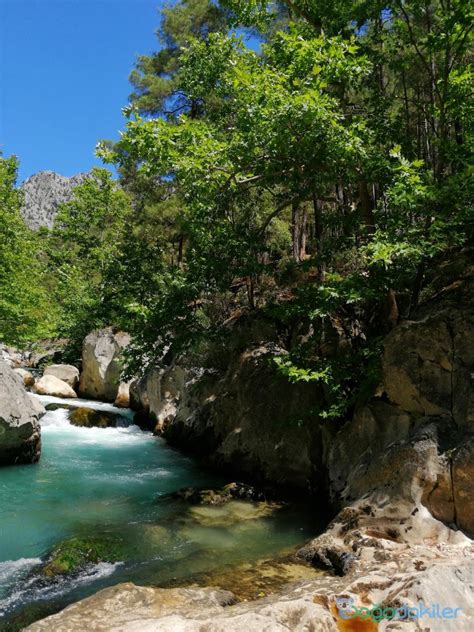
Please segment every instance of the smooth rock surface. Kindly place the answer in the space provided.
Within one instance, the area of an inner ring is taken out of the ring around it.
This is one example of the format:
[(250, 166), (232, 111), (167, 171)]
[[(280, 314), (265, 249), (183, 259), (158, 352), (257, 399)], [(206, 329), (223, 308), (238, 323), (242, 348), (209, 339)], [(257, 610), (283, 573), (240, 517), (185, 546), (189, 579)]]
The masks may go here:
[(38, 461), (40, 456), (41, 442), (39, 419), (45, 411), (40, 403), (26, 392), (21, 377), (14, 372), (4, 361), (0, 359), (0, 465), (31, 463)]
[(44, 375), (40, 379), (36, 381), (33, 387), (34, 392), (41, 395), (47, 395), (64, 398), (76, 398), (77, 394), (70, 385), (53, 375)]
[(118, 395), (123, 361), (123, 351), (130, 341), (129, 335), (124, 332), (115, 332), (111, 328), (93, 332), (87, 336), (83, 344), (82, 361), (82, 371), (80, 379), (79, 390), (81, 396), (114, 403)]
[[(359, 575), (342, 579), (327, 576), (290, 586), (284, 593), (272, 595), (257, 601), (232, 605), (232, 594), (211, 588), (159, 589), (138, 587), (131, 584), (122, 584), (105, 590), (27, 628), (31, 632), (57, 630), (61, 632), (74, 632), (85, 628), (99, 632), (333, 632), (386, 632), (390, 631), (413, 632), (423, 630), (431, 632), (470, 632), (474, 619), (474, 569), (472, 548), (444, 546), (432, 551), (422, 547), (414, 549), (402, 548), (394, 553), (392, 562), (366, 565)], [(420, 601), (428, 605), (438, 603), (443, 607), (459, 608), (456, 619), (437, 620), (425, 616), (418, 621), (392, 621), (385, 619), (378, 624), (372, 621), (358, 620), (352, 625), (345, 624), (338, 610), (336, 600), (341, 597), (352, 598), (357, 606), (419, 606)]]
[(44, 371), (44, 375), (51, 375), (67, 383), (71, 388), (76, 389), (79, 383), (79, 371), (76, 366), (65, 364), (55, 364), (46, 367)]

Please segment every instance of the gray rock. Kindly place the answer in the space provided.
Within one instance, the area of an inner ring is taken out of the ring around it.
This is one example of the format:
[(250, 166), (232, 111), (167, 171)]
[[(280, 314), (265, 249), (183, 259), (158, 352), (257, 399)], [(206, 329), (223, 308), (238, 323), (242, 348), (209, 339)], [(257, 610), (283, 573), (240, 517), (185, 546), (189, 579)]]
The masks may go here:
[(0, 343), (0, 359), (6, 362), (9, 366), (14, 368), (23, 366), (27, 365), (27, 353), (18, 350), (12, 347), (6, 346)]
[(89, 174), (85, 173), (81, 173), (70, 177), (66, 177), (51, 171), (42, 171), (31, 176), (24, 182), (21, 188), (24, 198), (22, 213), (28, 226), (33, 229), (36, 230), (42, 227), (52, 228), (60, 205), (71, 200), (74, 188), (85, 180)]
[(45, 375), (37, 381), (33, 387), (33, 391), (38, 394), (66, 398), (76, 398), (77, 395), (73, 388), (67, 383), (52, 375)]
[(87, 336), (83, 344), (82, 361), (82, 373), (80, 378), (79, 391), (82, 396), (110, 402), (114, 402), (118, 396), (122, 369), (123, 351), (130, 341), (129, 335), (124, 332), (114, 332), (111, 328), (93, 332)]
[(0, 359), (0, 465), (31, 463), (39, 461), (41, 445), (39, 419), (45, 411), (41, 404), (26, 392), (21, 377), (14, 372), (4, 361)]
[(45, 368), (44, 375), (51, 375), (67, 383), (71, 388), (76, 389), (79, 383), (79, 370), (75, 366), (64, 364), (54, 364), (56, 365), (51, 365)]

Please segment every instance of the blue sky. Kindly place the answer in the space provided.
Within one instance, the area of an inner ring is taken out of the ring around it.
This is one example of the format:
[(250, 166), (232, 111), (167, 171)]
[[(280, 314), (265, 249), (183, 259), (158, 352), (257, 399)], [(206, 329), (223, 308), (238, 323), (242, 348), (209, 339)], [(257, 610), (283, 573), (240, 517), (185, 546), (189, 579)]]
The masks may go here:
[(159, 23), (158, 9), (165, 3), (159, 0), (0, 0), (0, 149), (4, 155), (16, 154), (21, 161), (19, 182), (39, 170), (53, 170), (68, 176), (81, 171), (86, 171), (99, 162), (94, 156), (95, 143), (102, 138), (116, 138), (124, 123), (121, 111), (131, 90), (128, 77), (137, 54), (148, 54), (158, 47), (154, 33)]

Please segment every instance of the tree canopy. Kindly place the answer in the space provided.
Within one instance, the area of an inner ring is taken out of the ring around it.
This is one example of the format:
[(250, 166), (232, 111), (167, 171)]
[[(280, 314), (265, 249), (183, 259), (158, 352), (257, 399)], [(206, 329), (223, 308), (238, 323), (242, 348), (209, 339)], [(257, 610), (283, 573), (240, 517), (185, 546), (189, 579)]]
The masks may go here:
[[(99, 155), (119, 169), (119, 187), (101, 170), (76, 191), (75, 199), (64, 207), (44, 249), (62, 313), (59, 331), (82, 331), (94, 323), (119, 324), (131, 332), (134, 342), (130, 371), (156, 361), (171, 344), (175, 352), (208, 343), (234, 314), (260, 310), (286, 327), (305, 322), (313, 329), (311, 339), (291, 349), (287, 358), (275, 360), (278, 369), (290, 379), (323, 382), (329, 401), (321, 415), (340, 416), (364, 388), (354, 375), (355, 363), (366, 365), (368, 376), (380, 335), (417, 306), (432, 261), (472, 239), (473, 210), (472, 3), (458, 0), (355, 0), (351, 2), (235, 0), (181, 0), (163, 11), (158, 36), (161, 47), (153, 56), (140, 57), (131, 76), (134, 88), (121, 141), (100, 144)], [(327, 325), (344, 322), (355, 332), (350, 352), (327, 355)], [(7, 207), (16, 195), (10, 187)]]

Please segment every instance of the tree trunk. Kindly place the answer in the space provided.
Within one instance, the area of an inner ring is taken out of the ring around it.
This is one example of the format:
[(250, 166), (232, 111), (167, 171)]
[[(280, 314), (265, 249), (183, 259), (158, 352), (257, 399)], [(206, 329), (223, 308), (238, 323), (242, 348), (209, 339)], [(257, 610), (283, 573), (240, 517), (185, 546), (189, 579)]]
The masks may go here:
[(360, 202), (360, 206), (366, 229), (367, 235), (373, 235), (375, 231), (375, 221), (373, 211), (373, 201), (371, 197), (369, 192), (367, 183), (365, 179), (360, 179), (358, 183), (359, 196)]
[(300, 211), (300, 206), (298, 202), (294, 202), (292, 206), (292, 254), (294, 261), (298, 262), (300, 261), (301, 245), (301, 234)]

